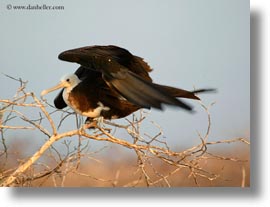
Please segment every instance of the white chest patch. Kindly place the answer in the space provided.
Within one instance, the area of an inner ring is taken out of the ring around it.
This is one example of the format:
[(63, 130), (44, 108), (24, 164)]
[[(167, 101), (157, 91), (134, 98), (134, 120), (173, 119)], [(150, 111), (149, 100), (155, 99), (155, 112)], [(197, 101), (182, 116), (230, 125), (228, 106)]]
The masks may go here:
[(71, 90), (68, 90), (66, 87), (63, 92), (63, 98), (66, 104), (73, 109), (75, 109), (71, 106), (73, 105), (69, 102), (68, 97)]
[(104, 111), (109, 111), (110, 109), (109, 107), (105, 106), (100, 102), (97, 103), (98, 107), (93, 110), (86, 112), (80, 113), (84, 116), (90, 117), (92, 118), (96, 118), (101, 116), (101, 112)]
[(75, 112), (84, 116), (92, 118), (96, 118), (101, 116), (101, 112), (104, 111), (109, 111), (110, 109), (110, 108), (106, 106), (105, 107), (103, 103), (99, 102), (97, 103), (98, 107), (92, 110), (86, 111), (83, 112), (79, 110), (72, 105), (68, 99), (68, 98), (70, 91), (69, 91), (66, 89), (64, 89), (63, 94), (63, 98), (66, 104), (75, 111)]

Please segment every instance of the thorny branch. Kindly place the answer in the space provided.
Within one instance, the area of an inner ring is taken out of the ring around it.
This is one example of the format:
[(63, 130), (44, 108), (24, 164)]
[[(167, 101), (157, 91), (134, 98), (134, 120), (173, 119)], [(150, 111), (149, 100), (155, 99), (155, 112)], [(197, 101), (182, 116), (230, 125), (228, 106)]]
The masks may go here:
[[(206, 132), (203, 136), (198, 132), (200, 142), (196, 145), (181, 151), (172, 150), (168, 145), (166, 141), (160, 139), (163, 133), (161, 127), (153, 122), (154, 127), (158, 128), (157, 134), (153, 136), (141, 133), (141, 126), (147, 115), (142, 109), (138, 117), (133, 115), (132, 120), (128, 120), (126, 125), (118, 124), (108, 121), (103, 121), (107, 128), (98, 126), (96, 132), (88, 131), (84, 129), (80, 117), (77, 117), (77, 128), (69, 131), (61, 132), (58, 131), (66, 118), (75, 114), (64, 111), (62, 118), (57, 126), (52, 117), (53, 112), (48, 112), (54, 108), (45, 101), (39, 99), (33, 92), (26, 92), (26, 86), (27, 82), (10, 77), (14, 80), (18, 81), (20, 85), (14, 97), (10, 99), (0, 99), (0, 119), (1, 141), (2, 147), (0, 153), (0, 157), (8, 157), (9, 151), (5, 136), (6, 130), (34, 130), (39, 132), (47, 137), (46, 142), (29, 158), (20, 163), (13, 169), (2, 170), (0, 176), (0, 186), (26, 186), (31, 184), (34, 180), (45, 178), (44, 182), (51, 177), (55, 185), (65, 186), (64, 184), (68, 174), (73, 173), (81, 176), (88, 177), (103, 182), (110, 182), (113, 186), (117, 186), (120, 172), (119, 170), (114, 179), (104, 179), (79, 171), (80, 161), (83, 157), (87, 157), (89, 153), (88, 142), (83, 146), (82, 139), (87, 139), (115, 144), (134, 151), (137, 158), (137, 167), (134, 173), (134, 180), (121, 186), (136, 186), (144, 183), (147, 186), (155, 186), (161, 183), (169, 187), (171, 186), (169, 178), (175, 174), (188, 170), (190, 176), (198, 186), (198, 178), (202, 178), (211, 181), (219, 178), (220, 175), (209, 171), (201, 166), (200, 161), (212, 159), (221, 160), (227, 160), (237, 162), (244, 161), (237, 158), (220, 156), (209, 152), (208, 146), (213, 145), (235, 143), (241, 143), (249, 145), (249, 141), (241, 137), (237, 138), (217, 141), (208, 141), (211, 128), (211, 117), (209, 112), (209, 108), (201, 103), (201, 105), (207, 113), (208, 123)], [(64, 156), (53, 145), (62, 138), (78, 136), (78, 146), (71, 150), (71, 142), (63, 141), (66, 148), (66, 155)], [(132, 139), (130, 142), (115, 136), (111, 131), (114, 126), (116, 131), (121, 129), (127, 132)], [(158, 171), (155, 166), (156, 161), (169, 166), (171, 170), (165, 174)], [(56, 163), (54, 167), (36, 162), (41, 158), (46, 156), (51, 159)], [(31, 118), (22, 112), (24, 108), (36, 109), (36, 119)], [(13, 120), (19, 118), (26, 125), (9, 125)], [(241, 173), (246, 176), (243, 168)], [(60, 185), (56, 180), (60, 178)], [(241, 184), (243, 188), (244, 181), (242, 180)], [(43, 167), (43, 171), (37, 169)], [(106, 130), (109, 126), (110, 130)]]

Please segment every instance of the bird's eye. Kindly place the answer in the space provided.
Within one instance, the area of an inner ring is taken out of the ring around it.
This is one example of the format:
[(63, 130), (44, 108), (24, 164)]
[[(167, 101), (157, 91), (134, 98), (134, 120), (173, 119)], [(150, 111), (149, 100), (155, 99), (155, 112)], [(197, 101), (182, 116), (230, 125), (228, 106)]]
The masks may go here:
[(71, 80), (69, 78), (65, 80), (68, 82)]

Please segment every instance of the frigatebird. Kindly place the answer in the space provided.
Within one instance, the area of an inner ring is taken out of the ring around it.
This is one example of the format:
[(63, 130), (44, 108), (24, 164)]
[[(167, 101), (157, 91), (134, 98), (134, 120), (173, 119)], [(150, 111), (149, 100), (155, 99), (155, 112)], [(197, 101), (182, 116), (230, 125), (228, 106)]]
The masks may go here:
[(102, 117), (105, 119), (115, 119), (125, 117), (141, 108), (145, 108), (150, 109), (151, 107), (163, 110), (163, 104), (176, 106), (192, 112), (192, 107), (178, 98), (199, 99), (195, 94), (214, 90), (212, 89), (204, 89), (189, 91), (177, 88), (154, 83), (149, 75), (152, 70), (148, 64), (140, 57), (133, 55), (127, 49), (112, 45), (107, 46), (90, 46), (73, 49), (65, 51), (59, 54), (58, 58), (63, 61), (74, 62), (81, 65), (74, 74), (67, 75), (63, 77), (58, 85), (49, 89), (42, 91), (41, 96), (58, 89), (63, 88), (54, 100), (54, 104), (57, 109), (62, 109), (68, 106), (72, 108), (77, 113), (87, 117), (91, 120)]

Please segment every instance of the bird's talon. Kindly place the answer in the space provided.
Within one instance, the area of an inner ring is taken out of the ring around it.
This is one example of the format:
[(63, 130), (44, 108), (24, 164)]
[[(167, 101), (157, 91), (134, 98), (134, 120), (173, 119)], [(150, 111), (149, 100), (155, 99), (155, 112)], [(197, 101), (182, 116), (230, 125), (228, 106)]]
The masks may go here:
[(101, 115), (101, 117), (94, 118), (93, 121), (95, 121), (97, 125), (97, 128), (104, 128), (104, 119)]
[(84, 125), (83, 128), (86, 129), (94, 129), (98, 128), (97, 122), (94, 120), (89, 120), (89, 118), (86, 119), (88, 120), (86, 120)]

